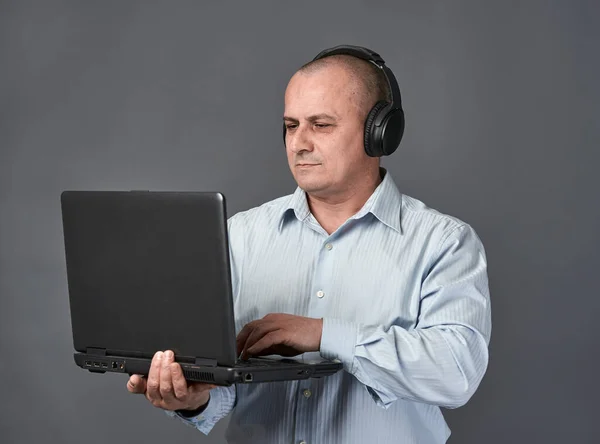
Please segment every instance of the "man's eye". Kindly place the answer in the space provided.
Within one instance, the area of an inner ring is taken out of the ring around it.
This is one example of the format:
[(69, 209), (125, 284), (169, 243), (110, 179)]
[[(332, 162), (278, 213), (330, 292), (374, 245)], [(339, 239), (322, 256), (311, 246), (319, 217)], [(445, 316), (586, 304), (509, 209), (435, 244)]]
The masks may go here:
[(286, 127), (286, 129), (291, 130), (296, 128), (298, 126), (295, 124), (287, 124)]
[(330, 126), (329, 124), (318, 123), (314, 125), (319, 128), (324, 128)]

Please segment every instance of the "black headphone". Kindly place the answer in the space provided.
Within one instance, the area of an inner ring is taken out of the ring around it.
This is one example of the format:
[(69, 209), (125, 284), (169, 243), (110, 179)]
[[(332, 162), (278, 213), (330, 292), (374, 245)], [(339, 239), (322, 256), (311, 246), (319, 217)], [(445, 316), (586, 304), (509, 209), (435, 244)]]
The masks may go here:
[[(388, 83), (392, 96), (392, 101), (378, 101), (370, 111), (365, 121), (364, 142), (365, 152), (372, 157), (379, 157), (391, 154), (398, 148), (404, 132), (405, 121), (400, 92), (396, 78), (379, 54), (369, 49), (363, 47), (350, 45), (341, 45), (321, 51), (313, 60), (314, 61), (328, 56), (340, 54), (350, 55), (370, 62), (382, 70)], [(284, 122), (283, 129), (283, 136), (285, 145), (286, 127)]]

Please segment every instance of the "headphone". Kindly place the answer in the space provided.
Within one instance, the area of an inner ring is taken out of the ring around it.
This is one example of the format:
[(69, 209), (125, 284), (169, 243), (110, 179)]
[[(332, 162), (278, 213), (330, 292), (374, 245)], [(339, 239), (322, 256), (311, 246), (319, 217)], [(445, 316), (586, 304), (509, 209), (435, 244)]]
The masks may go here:
[[(367, 156), (378, 157), (390, 155), (397, 149), (403, 136), (405, 125), (405, 119), (402, 107), (400, 90), (396, 78), (379, 54), (365, 47), (349, 45), (340, 45), (321, 51), (312, 61), (334, 55), (343, 54), (353, 56), (372, 63), (378, 68), (382, 70), (392, 95), (392, 102), (380, 100), (372, 107), (365, 121), (364, 138), (364, 145)], [(283, 127), (284, 145), (286, 134), (286, 127), (284, 122)]]

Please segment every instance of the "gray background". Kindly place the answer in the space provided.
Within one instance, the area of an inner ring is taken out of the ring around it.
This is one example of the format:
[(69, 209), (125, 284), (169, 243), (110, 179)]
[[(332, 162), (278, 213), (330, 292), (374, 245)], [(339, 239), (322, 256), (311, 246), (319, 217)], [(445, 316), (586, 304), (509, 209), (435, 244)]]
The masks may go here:
[(222, 443), (223, 421), (209, 438), (170, 419), (141, 398), (127, 394), (124, 375), (93, 375), (74, 366), (58, 195), (65, 189), (221, 190), (228, 197), (230, 215), (292, 191), (295, 184), (287, 166), (280, 130), (284, 88), (295, 69), (326, 47), (346, 43), (370, 46), (382, 54), (399, 79), (407, 116), (407, 131), (399, 152), (384, 162), (403, 192), (470, 223), (481, 236), (488, 254), (494, 320), (489, 370), (478, 392), (466, 407), (445, 413), (453, 432), (450, 443), (599, 443), (597, 374), (599, 337), (597, 276), (600, 217), (598, 167), (600, 89), (598, 3), (593, 1), (369, 1), (335, 1), (321, 2), (156, 2), (0, 1), (0, 442), (5, 443), (203, 442)]

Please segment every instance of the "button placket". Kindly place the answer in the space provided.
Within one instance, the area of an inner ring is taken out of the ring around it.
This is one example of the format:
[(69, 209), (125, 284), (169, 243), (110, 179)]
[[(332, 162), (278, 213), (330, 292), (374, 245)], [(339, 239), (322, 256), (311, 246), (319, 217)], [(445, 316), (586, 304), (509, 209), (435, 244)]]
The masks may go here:
[(325, 316), (326, 303), (328, 293), (331, 283), (335, 258), (335, 243), (330, 236), (324, 237), (320, 241), (315, 252), (317, 258), (317, 262), (311, 284), (311, 292), (308, 296), (310, 300), (307, 315), (309, 317), (320, 318)]

